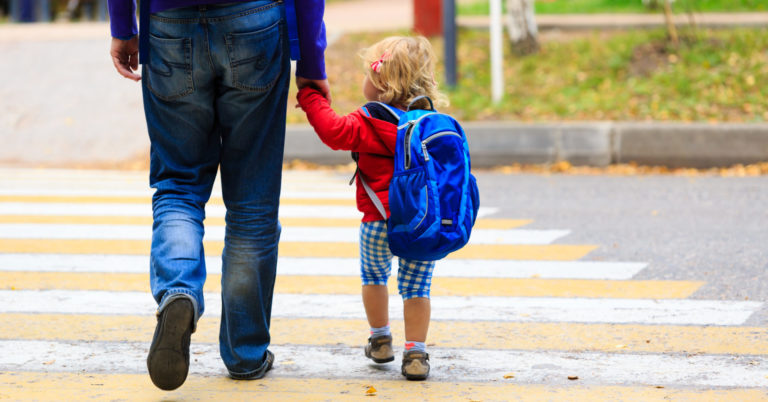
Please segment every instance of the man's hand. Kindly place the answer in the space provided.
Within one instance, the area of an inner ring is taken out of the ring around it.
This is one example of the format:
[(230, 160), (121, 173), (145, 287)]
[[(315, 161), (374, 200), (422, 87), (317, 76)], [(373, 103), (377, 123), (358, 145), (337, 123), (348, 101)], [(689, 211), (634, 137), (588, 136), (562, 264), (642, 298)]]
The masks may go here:
[(327, 79), (321, 80), (315, 80), (309, 79), (302, 77), (296, 76), (296, 83), (299, 90), (305, 87), (309, 87), (313, 88), (317, 90), (327, 99), (329, 104), (331, 103), (330, 87)]
[(141, 76), (133, 72), (134, 71), (138, 70), (138, 36), (134, 36), (133, 38), (124, 41), (116, 38), (112, 38), (110, 53), (113, 63), (119, 74), (126, 78), (136, 81), (140, 80)]

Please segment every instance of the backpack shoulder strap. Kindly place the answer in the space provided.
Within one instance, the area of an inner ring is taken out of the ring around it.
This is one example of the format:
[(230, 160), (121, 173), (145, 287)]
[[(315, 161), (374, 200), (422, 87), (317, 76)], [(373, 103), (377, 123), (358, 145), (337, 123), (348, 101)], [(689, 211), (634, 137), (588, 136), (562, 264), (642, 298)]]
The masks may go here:
[(362, 176), (358, 174), (361, 182), (366, 192), (376, 208), (383, 218), (385, 220), (387, 220), (387, 216), (386, 211), (381, 201), (376, 193), (371, 189)]
[(385, 103), (377, 101), (372, 101), (374, 102), (368, 102), (371, 103), (376, 104), (381, 106), (385, 110), (393, 117), (395, 121), (399, 121), (400, 117), (405, 113)]

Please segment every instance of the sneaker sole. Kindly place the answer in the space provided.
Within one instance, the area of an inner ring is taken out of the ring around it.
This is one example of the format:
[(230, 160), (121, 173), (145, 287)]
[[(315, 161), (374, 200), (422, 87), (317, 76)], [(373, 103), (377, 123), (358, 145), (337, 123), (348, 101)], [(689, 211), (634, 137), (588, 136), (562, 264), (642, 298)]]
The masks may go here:
[(386, 358), (382, 359), (379, 359), (371, 357), (369, 357), (370, 359), (376, 363), (380, 363), (379, 364), (391, 362), (395, 360), (395, 357), (393, 356), (391, 357)]
[(427, 379), (429, 374), (410, 374), (406, 373), (403, 369), (402, 373), (406, 378), (407, 380), (412, 381), (422, 381)]
[(185, 355), (184, 344), (185, 333), (190, 330), (193, 317), (193, 306), (189, 300), (180, 299), (169, 304), (162, 313), (159, 332), (151, 347), (147, 360), (148, 370), (152, 381), (157, 387), (163, 390), (173, 390), (181, 386), (185, 381), (188, 374), (189, 363)]

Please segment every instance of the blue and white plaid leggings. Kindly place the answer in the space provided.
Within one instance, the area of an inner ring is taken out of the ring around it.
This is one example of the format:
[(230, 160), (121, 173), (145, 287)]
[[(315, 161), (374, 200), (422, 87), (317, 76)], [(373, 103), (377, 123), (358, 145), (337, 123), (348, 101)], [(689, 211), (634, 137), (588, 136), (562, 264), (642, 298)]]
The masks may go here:
[[(360, 233), (361, 275), (363, 285), (386, 285), (390, 275), (393, 256), (388, 245), (386, 221), (381, 221), (364, 222), (360, 225)], [(419, 297), (429, 298), (432, 274), (435, 265), (435, 261), (418, 261), (399, 258), (398, 281), (399, 292), (404, 300)]]

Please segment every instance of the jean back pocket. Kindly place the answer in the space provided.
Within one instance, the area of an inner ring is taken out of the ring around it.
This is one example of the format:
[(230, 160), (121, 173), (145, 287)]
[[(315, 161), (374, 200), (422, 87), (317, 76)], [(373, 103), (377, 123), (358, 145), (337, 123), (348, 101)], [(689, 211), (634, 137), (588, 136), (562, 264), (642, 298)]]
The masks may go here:
[(283, 66), (282, 59), (282, 51), (281, 26), (280, 22), (276, 22), (270, 26), (257, 31), (244, 33), (230, 33), (226, 35), (226, 42), (229, 55), (232, 74), (233, 85), (238, 88), (257, 92), (266, 91), (273, 87), (279, 77)]
[(194, 91), (192, 68), (192, 44), (190, 38), (166, 39), (150, 35), (149, 63), (147, 65), (147, 86), (154, 95), (163, 100), (173, 100), (189, 94)]

